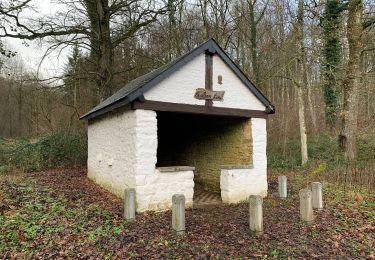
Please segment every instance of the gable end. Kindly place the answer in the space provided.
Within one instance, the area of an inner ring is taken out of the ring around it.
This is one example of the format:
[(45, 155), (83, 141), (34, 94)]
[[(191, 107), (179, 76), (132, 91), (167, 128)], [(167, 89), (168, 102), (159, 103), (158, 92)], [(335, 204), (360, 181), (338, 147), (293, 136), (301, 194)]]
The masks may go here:
[(276, 111), (274, 107), (270, 102), (254, 85), (213, 39), (210, 39), (190, 52), (173, 61), (168, 64), (161, 67), (132, 81), (125, 86), (113, 95), (102, 102), (80, 118), (88, 120), (104, 114), (115, 109), (129, 104), (135, 100), (144, 98), (144, 93), (168, 77), (198, 56), (203, 53), (208, 52), (217, 54), (257, 98), (265, 107), (265, 112), (268, 114), (272, 114)]

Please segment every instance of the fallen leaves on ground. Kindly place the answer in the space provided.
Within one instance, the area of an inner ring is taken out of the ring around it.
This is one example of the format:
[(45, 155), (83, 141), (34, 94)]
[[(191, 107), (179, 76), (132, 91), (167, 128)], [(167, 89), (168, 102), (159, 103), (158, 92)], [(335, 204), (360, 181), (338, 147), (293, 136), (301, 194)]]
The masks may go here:
[[(175, 236), (171, 231), (171, 212), (149, 213), (138, 214), (135, 222), (127, 223), (122, 216), (122, 201), (96, 185), (86, 177), (85, 171), (81, 168), (55, 170), (28, 174), (18, 182), (3, 181), (0, 186), (3, 194), (2, 207), (3, 211), (0, 220), (0, 257), (5, 258), (180, 258), (194, 258), (198, 259), (215, 258), (258, 258), (262, 259), (275, 258), (339, 258), (364, 259), (374, 257), (374, 222), (375, 218), (374, 201), (366, 201), (361, 194), (361, 199), (337, 199), (333, 190), (325, 189), (325, 208), (319, 212), (315, 212), (315, 221), (310, 225), (300, 222), (299, 217), (298, 185), (290, 181), (290, 197), (284, 201), (271, 196), (264, 200), (264, 233), (259, 235), (251, 234), (248, 227), (248, 205), (244, 203), (235, 205), (219, 205), (186, 210), (186, 236)], [(269, 194), (275, 194), (277, 186), (275, 175), (270, 177)]]

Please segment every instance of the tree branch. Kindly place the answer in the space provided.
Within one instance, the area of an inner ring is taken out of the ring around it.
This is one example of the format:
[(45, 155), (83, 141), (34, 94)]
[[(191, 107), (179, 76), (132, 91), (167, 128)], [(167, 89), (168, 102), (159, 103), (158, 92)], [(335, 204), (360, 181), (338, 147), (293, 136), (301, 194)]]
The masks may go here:
[(267, 1), (264, 6), (259, 16), (255, 21), (256, 26), (259, 22), (260, 22), (264, 15), (269, 2), (269, 0), (267, 0)]
[(362, 23), (362, 29), (364, 30), (366, 29), (374, 24), (375, 24), (375, 17), (371, 17), (370, 19)]

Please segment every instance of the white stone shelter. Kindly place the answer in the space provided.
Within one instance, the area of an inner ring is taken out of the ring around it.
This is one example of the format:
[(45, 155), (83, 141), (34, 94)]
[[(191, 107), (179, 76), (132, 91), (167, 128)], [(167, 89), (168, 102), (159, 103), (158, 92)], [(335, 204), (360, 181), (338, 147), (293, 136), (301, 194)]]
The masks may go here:
[(251, 194), (267, 196), (267, 166), (266, 145), (267, 139), (266, 120), (268, 115), (274, 113), (274, 107), (244, 74), (214, 40), (210, 39), (183, 56), (162, 67), (132, 81), (83, 116), (82, 119), (88, 120), (88, 177), (117, 196), (123, 197), (125, 188), (136, 188), (136, 207), (138, 212), (149, 210), (162, 210), (170, 208), (173, 194), (185, 194), (187, 206), (193, 205), (194, 187), (198, 185), (209, 191), (220, 193), (222, 201), (226, 203), (234, 203), (244, 200)]

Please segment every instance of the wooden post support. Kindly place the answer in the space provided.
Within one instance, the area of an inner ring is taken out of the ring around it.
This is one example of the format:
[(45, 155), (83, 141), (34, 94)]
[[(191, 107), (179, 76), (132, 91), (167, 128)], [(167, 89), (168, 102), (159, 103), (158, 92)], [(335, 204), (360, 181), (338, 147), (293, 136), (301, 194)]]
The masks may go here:
[[(206, 90), (211, 91), (213, 90), (213, 53), (211, 53), (207, 51), (205, 55), (205, 88)], [(206, 100), (205, 103), (206, 106), (211, 107), (212, 107), (213, 103), (213, 101), (211, 100)]]
[(172, 227), (175, 233), (179, 235), (184, 235), (185, 233), (185, 196), (182, 194), (176, 194), (172, 196)]
[(135, 219), (135, 189), (133, 188), (127, 188), (126, 190), (125, 188), (124, 205), (124, 217), (129, 221), (134, 221)]
[(300, 199), (300, 217), (302, 221), (308, 222), (312, 222), (314, 218), (313, 214), (312, 201), (312, 193), (310, 190), (306, 189), (302, 189), (299, 193)]
[(311, 183), (312, 193), (312, 205), (313, 209), (322, 210), (323, 208), (322, 188), (322, 184), (319, 182), (313, 182)]
[(282, 199), (286, 199), (287, 197), (287, 177), (285, 176), (279, 176), (278, 179), (278, 185), (279, 197)]
[(262, 233), (263, 231), (263, 211), (262, 207), (263, 201), (262, 197), (258, 195), (251, 195), (249, 198), (249, 224), (250, 230), (256, 233)]

